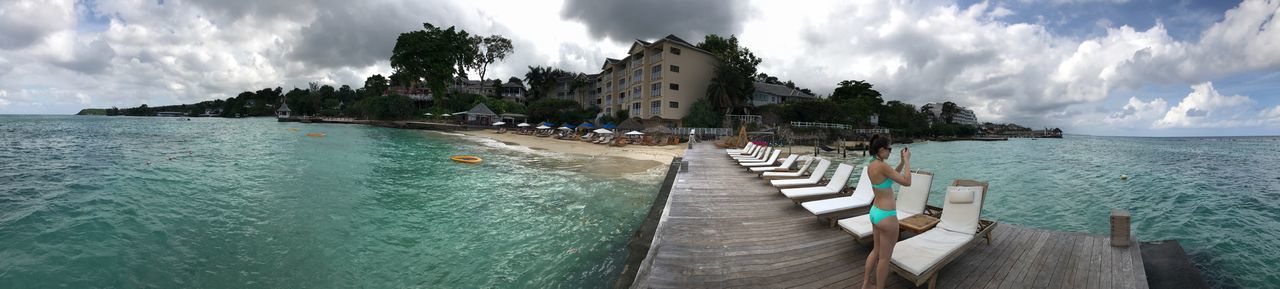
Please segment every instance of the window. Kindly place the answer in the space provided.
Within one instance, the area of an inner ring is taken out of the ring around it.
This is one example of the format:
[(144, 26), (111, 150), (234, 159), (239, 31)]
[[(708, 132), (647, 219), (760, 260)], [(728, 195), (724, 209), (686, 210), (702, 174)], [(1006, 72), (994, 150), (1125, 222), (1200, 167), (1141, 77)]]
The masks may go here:
[(661, 101), (652, 101), (651, 103), (650, 110), (652, 114), (656, 115), (661, 113)]
[(642, 76), (643, 70), (638, 68), (633, 71), (633, 82), (641, 82), (642, 80), (643, 74)]
[(675, 83), (670, 83), (669, 85), (669, 89), (672, 90), (679, 90), (679, 85)]
[(634, 96), (642, 96), (642, 89), (640, 86), (636, 86), (633, 90), (631, 95)]
[(640, 110), (640, 103), (638, 102), (634, 102), (636, 103), (632, 103), (632, 110), (635, 111), (639, 112)]
[(676, 73), (680, 72), (680, 67), (675, 65), (670, 65), (670, 71), (672, 72), (676, 72)]
[(603, 99), (601, 99), (597, 98), (597, 105), (599, 105), (603, 104)]
[(669, 108), (679, 108), (678, 102), (672, 101), (670, 101), (669, 104)]
[(651, 68), (651, 75), (650, 79), (653, 80), (657, 80), (661, 79), (661, 65), (656, 65)]
[(679, 48), (675, 48), (673, 46), (670, 50), (672, 55), (680, 55), (681, 51)]
[(662, 91), (661, 87), (661, 83), (653, 83), (651, 86), (651, 96), (661, 96), (661, 91)]

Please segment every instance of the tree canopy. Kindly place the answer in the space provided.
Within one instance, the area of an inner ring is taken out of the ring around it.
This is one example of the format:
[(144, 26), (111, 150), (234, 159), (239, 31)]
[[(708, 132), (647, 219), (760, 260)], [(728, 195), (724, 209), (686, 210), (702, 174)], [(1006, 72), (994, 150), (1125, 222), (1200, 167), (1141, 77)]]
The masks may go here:
[(736, 37), (732, 35), (727, 38), (714, 34), (704, 36), (704, 41), (697, 43), (696, 47), (707, 51), (717, 58), (718, 62), (715, 66), (714, 76), (706, 91), (707, 97), (717, 109), (730, 112), (738, 108), (746, 106), (747, 100), (754, 91), (754, 86), (753, 82), (757, 73), (757, 66), (763, 61), (754, 55), (749, 49), (740, 45)]
[(456, 77), (466, 77), (465, 68), (474, 65), (477, 60), (478, 50), (475, 40), (466, 31), (450, 27), (446, 29), (441, 29), (429, 23), (424, 23), (424, 30), (413, 31), (400, 34), (393, 49), (390, 59), (391, 66), (396, 72), (412, 79), (423, 79), (434, 94), (441, 95), (446, 89), (447, 85)]

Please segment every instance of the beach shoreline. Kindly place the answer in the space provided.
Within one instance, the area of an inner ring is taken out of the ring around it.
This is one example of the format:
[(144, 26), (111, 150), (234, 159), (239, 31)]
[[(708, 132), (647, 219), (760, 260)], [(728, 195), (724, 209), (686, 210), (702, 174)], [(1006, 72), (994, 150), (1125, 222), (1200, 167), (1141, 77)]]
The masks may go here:
[(682, 156), (687, 146), (685, 144), (661, 146), (650, 146), (630, 145), (623, 147), (616, 147), (579, 141), (560, 140), (547, 137), (538, 137), (513, 133), (498, 134), (492, 130), (472, 130), (455, 132), (475, 137), (486, 138), (512, 145), (522, 146), (537, 150), (542, 150), (560, 153), (594, 157), (615, 157), (641, 161), (652, 161), (654, 166), (666, 165), (670, 163), (674, 157)]

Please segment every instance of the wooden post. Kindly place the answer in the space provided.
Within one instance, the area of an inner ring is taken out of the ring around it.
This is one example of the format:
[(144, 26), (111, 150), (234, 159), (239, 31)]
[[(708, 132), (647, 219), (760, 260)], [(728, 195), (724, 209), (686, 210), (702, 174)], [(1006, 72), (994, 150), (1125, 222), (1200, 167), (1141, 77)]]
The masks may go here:
[(1110, 216), (1111, 226), (1111, 238), (1110, 242), (1112, 247), (1129, 247), (1131, 235), (1130, 232), (1130, 214), (1128, 211), (1119, 209), (1113, 209)]

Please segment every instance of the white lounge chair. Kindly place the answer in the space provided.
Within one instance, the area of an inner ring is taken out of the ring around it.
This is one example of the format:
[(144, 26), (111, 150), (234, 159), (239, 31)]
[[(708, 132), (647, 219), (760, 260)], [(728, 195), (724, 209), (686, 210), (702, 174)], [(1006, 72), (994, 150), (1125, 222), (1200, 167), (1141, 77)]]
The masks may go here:
[(739, 149), (725, 149), (726, 154), (739, 154), (748, 150), (753, 147), (754, 147), (755, 143), (748, 142), (743, 148)]
[(935, 288), (938, 273), (945, 266), (977, 243), (979, 235), (985, 237), (990, 245), (990, 234), (997, 223), (979, 219), (988, 189), (987, 183), (967, 180), (956, 180), (947, 190), (939, 224), (934, 228), (909, 239), (897, 243), (892, 254), (890, 270), (917, 285), (929, 282), (929, 288)]
[(828, 160), (821, 158), (817, 166), (813, 171), (808, 178), (800, 179), (789, 179), (771, 180), (770, 184), (779, 188), (809, 186), (817, 185), (832, 163)]
[(744, 150), (736, 152), (728, 153), (729, 156), (733, 158), (745, 157), (752, 156), (757, 152), (765, 146), (760, 146), (752, 143)]
[(804, 177), (804, 174), (811, 165), (815, 163), (815, 160), (821, 160), (821, 158), (810, 156), (802, 156), (803, 163), (802, 164), (797, 171), (779, 172), (765, 172), (760, 175), (763, 178), (767, 180), (771, 179), (790, 178), (797, 178)]
[(749, 170), (756, 172), (769, 172), (773, 171), (782, 172), (789, 170), (793, 165), (794, 167), (795, 161), (801, 156), (798, 154), (792, 154), (785, 158), (781, 164), (777, 166), (767, 167), (750, 167)]
[(776, 164), (779, 156), (782, 151), (780, 149), (776, 149), (771, 152), (769, 157), (764, 161), (760, 162), (740, 161), (740, 165), (747, 168), (756, 167), (761, 167), (772, 166)]
[(846, 189), (849, 179), (853, 172), (854, 166), (846, 164), (840, 164), (832, 176), (831, 180), (824, 186), (783, 189), (779, 190), (782, 194), (797, 203), (805, 200), (809, 200), (834, 197), (837, 196)]
[(757, 146), (749, 150), (747, 154), (742, 154), (730, 155), (731, 159), (740, 160), (746, 158), (760, 158), (760, 157), (768, 147), (764, 146)]
[(833, 227), (837, 218), (846, 217), (854, 214), (863, 213), (868, 209), (874, 197), (866, 167), (864, 166), (852, 194), (848, 196), (839, 197), (822, 200), (806, 202), (802, 203), (801, 206), (816, 216), (819, 220), (827, 222)]
[[(927, 200), (933, 177), (933, 173), (921, 171), (912, 173), (912, 186), (904, 186), (900, 187), (895, 203), (896, 205), (896, 216), (899, 221), (915, 215), (925, 213), (927, 209)], [(844, 230), (856, 238), (854, 239), (862, 244), (871, 241), (873, 227), (869, 215), (864, 214), (839, 220), (837, 224)], [(868, 184), (868, 192), (871, 188)]]
[(772, 148), (766, 147), (765, 148), (758, 150), (756, 154), (746, 157), (734, 157), (735, 160), (740, 162), (760, 162), (765, 160), (773, 150)]

